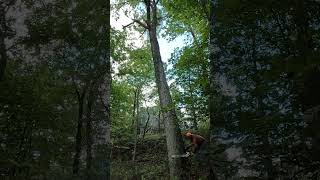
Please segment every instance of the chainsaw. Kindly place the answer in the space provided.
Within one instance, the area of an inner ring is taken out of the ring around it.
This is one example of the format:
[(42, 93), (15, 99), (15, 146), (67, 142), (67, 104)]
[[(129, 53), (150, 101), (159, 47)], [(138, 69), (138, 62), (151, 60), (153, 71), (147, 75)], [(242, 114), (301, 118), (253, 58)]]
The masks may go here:
[(186, 154), (178, 154), (170, 156), (173, 158), (185, 158), (191, 156), (191, 153), (189, 152), (184, 153)]

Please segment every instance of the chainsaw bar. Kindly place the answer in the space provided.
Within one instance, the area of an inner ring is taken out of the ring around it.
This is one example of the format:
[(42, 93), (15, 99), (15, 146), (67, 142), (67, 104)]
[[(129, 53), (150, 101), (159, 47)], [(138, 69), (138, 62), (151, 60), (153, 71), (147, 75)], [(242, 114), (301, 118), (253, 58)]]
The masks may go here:
[(190, 152), (185, 153), (187, 154), (173, 155), (170, 157), (174, 158), (180, 158), (189, 157), (191, 155)]

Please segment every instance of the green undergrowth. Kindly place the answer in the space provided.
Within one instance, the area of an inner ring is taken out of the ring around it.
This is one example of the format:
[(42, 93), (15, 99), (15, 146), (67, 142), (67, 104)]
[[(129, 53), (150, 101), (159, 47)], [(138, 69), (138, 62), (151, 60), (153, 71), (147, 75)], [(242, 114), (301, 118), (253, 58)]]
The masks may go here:
[(137, 153), (135, 162), (132, 161), (133, 143), (131, 142), (121, 142), (121, 144), (114, 146), (112, 153), (112, 160), (111, 179), (148, 179), (167, 179), (168, 177), (167, 156), (166, 141), (164, 136), (156, 134), (152, 135), (148, 135), (143, 139), (139, 139), (137, 146)]
[[(165, 136), (157, 134), (150, 134), (143, 139), (139, 139), (137, 146), (136, 162), (132, 161), (134, 145), (132, 141), (121, 141), (121, 143), (115, 144), (112, 153), (112, 160), (111, 179), (120, 180), (137, 180), (150, 179), (155, 180), (159, 179), (164, 180), (169, 179), (169, 173), (167, 155), (166, 141)], [(186, 168), (188, 169), (187, 173), (188, 179), (193, 180), (205, 179), (209, 174), (209, 166), (208, 162), (209, 154), (202, 157), (197, 154), (187, 158), (185, 162)], [(216, 159), (217, 157), (213, 158)]]

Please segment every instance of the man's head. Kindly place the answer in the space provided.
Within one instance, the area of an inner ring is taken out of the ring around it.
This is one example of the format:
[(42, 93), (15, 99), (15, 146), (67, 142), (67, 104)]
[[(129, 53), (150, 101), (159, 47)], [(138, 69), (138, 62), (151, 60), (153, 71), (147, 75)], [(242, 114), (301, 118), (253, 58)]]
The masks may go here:
[(187, 137), (191, 137), (192, 135), (192, 133), (190, 131), (186, 133), (185, 136)]

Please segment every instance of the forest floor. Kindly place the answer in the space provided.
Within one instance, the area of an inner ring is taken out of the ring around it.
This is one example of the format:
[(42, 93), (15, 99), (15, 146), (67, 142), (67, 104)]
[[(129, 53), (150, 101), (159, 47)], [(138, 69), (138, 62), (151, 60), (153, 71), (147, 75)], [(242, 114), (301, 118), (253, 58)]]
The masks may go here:
[(164, 180), (168, 178), (167, 159), (167, 153), (165, 136), (157, 135), (148, 135), (143, 139), (139, 139), (137, 146), (136, 162), (132, 162), (133, 152), (133, 146), (132, 142), (124, 142), (120, 145), (113, 147), (112, 156), (112, 160), (111, 179), (119, 180), (126, 179), (130, 180), (137, 179), (164, 179)]
[[(121, 145), (114, 145), (112, 153), (112, 160), (111, 179), (120, 180), (150, 180), (148, 179), (157, 180), (164, 180), (169, 179), (168, 171), (169, 173), (167, 155), (166, 140), (164, 135), (155, 134), (153, 135), (149, 135), (144, 138), (139, 140), (137, 146), (136, 162), (132, 162), (133, 152), (133, 146), (134, 146), (132, 142), (122, 142)], [(189, 157), (187, 163), (189, 164), (188, 168), (192, 167), (189, 173), (190, 179), (202, 179), (199, 177), (204, 177), (207, 173), (205, 168), (197, 168), (197, 164), (194, 157)]]

